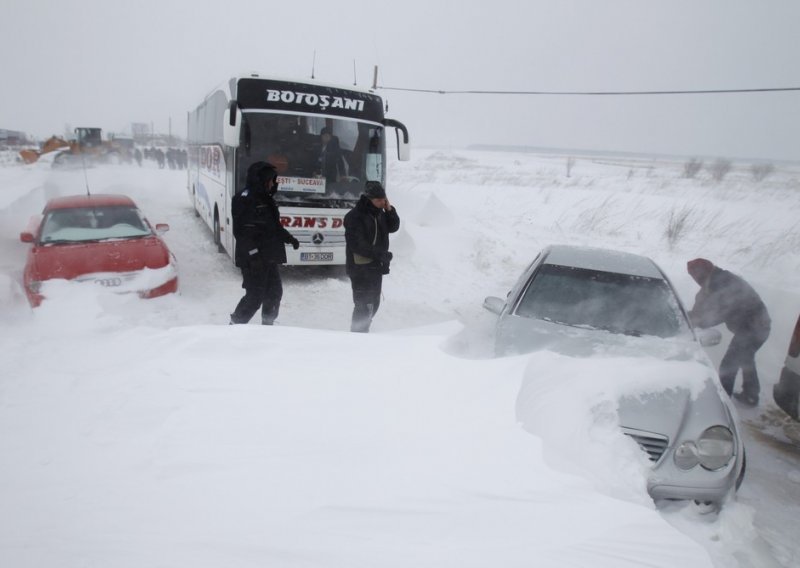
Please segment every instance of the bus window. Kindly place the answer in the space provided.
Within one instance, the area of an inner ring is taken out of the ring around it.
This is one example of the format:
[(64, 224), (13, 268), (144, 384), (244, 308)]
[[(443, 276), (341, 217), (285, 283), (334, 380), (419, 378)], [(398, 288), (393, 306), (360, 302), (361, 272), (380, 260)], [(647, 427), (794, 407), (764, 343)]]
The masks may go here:
[(248, 112), (243, 131), (249, 132), (248, 152), (244, 155), (239, 154), (238, 179), (240, 191), (244, 180), (244, 175), (250, 164), (260, 160), (271, 162), (280, 174), (277, 201), (282, 204), (325, 206), (353, 206), (363, 190), (365, 181), (384, 181), (384, 164), (383, 127), (353, 120), (262, 112)]
[(365, 177), (366, 181), (378, 181), (383, 182), (383, 146), (381, 138), (382, 129), (378, 128), (374, 128), (370, 136), (368, 151), (366, 156), (365, 171)]

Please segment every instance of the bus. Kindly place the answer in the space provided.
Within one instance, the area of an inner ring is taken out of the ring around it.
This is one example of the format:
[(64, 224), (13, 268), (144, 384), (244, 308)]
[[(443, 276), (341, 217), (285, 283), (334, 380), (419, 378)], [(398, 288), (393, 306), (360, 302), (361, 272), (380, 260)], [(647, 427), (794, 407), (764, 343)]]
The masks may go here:
[(233, 78), (209, 94), (196, 109), (188, 113), (188, 192), (196, 213), (210, 227), (217, 249), (235, 259), (235, 245), (230, 208), (232, 197), (243, 190), (249, 165), (263, 160), (274, 165), (278, 172), (278, 190), (275, 197), (281, 213), (281, 223), (301, 242), (298, 250), (287, 247), (287, 263), (291, 265), (343, 265), (345, 261), (344, 215), (356, 204), (368, 181), (386, 182), (386, 134), (395, 131), (398, 160), (408, 160), (410, 151), (408, 130), (402, 123), (385, 117), (383, 100), (371, 90), (331, 85), (314, 82), (248, 75)]

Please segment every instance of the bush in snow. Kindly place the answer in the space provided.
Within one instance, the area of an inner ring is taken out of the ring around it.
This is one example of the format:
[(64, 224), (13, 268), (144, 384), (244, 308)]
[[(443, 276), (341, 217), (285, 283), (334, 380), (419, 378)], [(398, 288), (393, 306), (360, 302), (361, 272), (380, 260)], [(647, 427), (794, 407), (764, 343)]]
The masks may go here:
[(761, 182), (767, 177), (774, 172), (775, 168), (773, 164), (769, 163), (770, 164), (754, 164), (751, 166), (751, 170), (753, 178), (756, 182)]
[(684, 177), (688, 179), (693, 179), (699, 172), (703, 166), (703, 161), (695, 158), (691, 158), (684, 166)]
[(729, 160), (723, 159), (718, 159), (712, 164), (711, 168), (712, 178), (716, 181), (722, 181), (732, 168), (732, 164)]

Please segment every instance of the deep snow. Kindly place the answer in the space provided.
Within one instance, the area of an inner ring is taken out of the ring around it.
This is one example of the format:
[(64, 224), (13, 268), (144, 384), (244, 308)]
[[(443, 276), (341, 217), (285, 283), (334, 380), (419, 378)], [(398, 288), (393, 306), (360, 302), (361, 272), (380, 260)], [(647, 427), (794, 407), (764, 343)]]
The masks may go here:
[[(640, 566), (792, 566), (800, 562), (795, 536), (800, 478), (798, 453), (772, 425), (762, 435), (746, 427), (749, 475), (738, 498), (714, 517), (682, 504), (657, 512), (643, 490), (646, 463), (606, 415), (596, 413), (597, 394), (586, 381), (549, 384), (560, 400), (575, 400), (568, 416), (551, 407), (552, 429), (533, 436), (514, 423), (514, 403), (526, 368), (556, 378), (565, 363), (549, 353), (502, 359), (491, 359), (491, 316), (480, 307), (485, 295), (503, 295), (540, 247), (557, 242), (611, 247), (649, 255), (661, 265), (689, 305), (697, 288), (684, 271), (686, 261), (700, 255), (744, 276), (761, 293), (773, 317), (773, 334), (758, 356), (762, 381), (762, 406), (741, 416), (763, 427), (792, 326), (800, 310), (797, 266), (800, 167), (784, 166), (758, 184), (745, 164), (717, 183), (704, 171), (694, 180), (682, 178), (682, 162), (578, 156), (568, 178), (565, 157), (423, 149), (408, 163), (391, 163), (389, 193), (401, 216), (402, 230), (391, 240), (395, 259), (384, 289), (384, 301), (369, 336), (349, 334), (350, 283), (336, 270), (286, 270), (279, 327), (225, 325), (241, 292), (239, 276), (227, 257), (216, 253), (207, 229), (190, 209), (184, 172), (122, 166), (58, 172), (43, 165), (0, 167), (0, 503), (0, 566), (266, 565), (291, 566)], [(165, 237), (179, 261), (182, 294), (144, 302), (61, 281), (47, 288), (51, 299), (34, 312), (27, 308), (18, 285), (26, 248), (17, 235), (49, 196), (84, 192), (87, 179), (94, 192), (127, 192), (153, 221), (172, 225)], [(570, 370), (597, 371), (589, 361), (567, 361)], [(709, 351), (716, 361), (724, 351), (724, 344)]]

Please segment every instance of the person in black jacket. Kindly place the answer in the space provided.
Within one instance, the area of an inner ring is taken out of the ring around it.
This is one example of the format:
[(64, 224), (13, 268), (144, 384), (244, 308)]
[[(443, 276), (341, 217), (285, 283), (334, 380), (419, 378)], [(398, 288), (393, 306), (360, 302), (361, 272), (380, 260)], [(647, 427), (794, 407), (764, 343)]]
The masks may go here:
[(338, 138), (332, 135), (330, 128), (325, 127), (321, 130), (320, 137), (320, 143), (319, 170), (328, 183), (334, 183), (340, 180), (342, 176), (346, 175), (346, 168), (344, 159)]
[[(706, 259), (698, 258), (687, 263), (687, 271), (701, 287), (696, 296), (694, 307), (689, 312), (690, 319), (696, 327), (707, 328), (724, 323), (733, 334), (731, 342), (720, 364), (719, 374), (721, 383), (726, 392), (744, 405), (755, 406), (759, 403), (760, 386), (755, 361), (755, 354), (766, 341), (770, 333), (771, 321), (764, 303), (752, 287), (739, 276), (715, 266)], [(732, 393), (736, 376), (741, 368), (742, 374), (742, 392)]]
[(346, 214), (344, 221), (346, 244), (346, 269), (351, 281), (354, 305), (350, 331), (368, 333), (373, 318), (380, 305), (383, 274), (388, 274), (392, 255), (389, 251), (389, 234), (398, 231), (400, 224), (399, 217), (395, 208), (391, 205), (381, 184), (375, 180), (366, 183), (365, 191), (356, 206)]
[(262, 325), (272, 325), (278, 314), (283, 291), (278, 265), (287, 262), (285, 244), (291, 244), (294, 249), (299, 249), (299, 242), (281, 225), (278, 207), (273, 198), (277, 190), (277, 172), (274, 166), (266, 162), (256, 162), (248, 168), (245, 189), (232, 198), (233, 233), (236, 240), (235, 255), (236, 265), (241, 269), (245, 293), (230, 317), (230, 324), (248, 323), (260, 306), (262, 311)]

